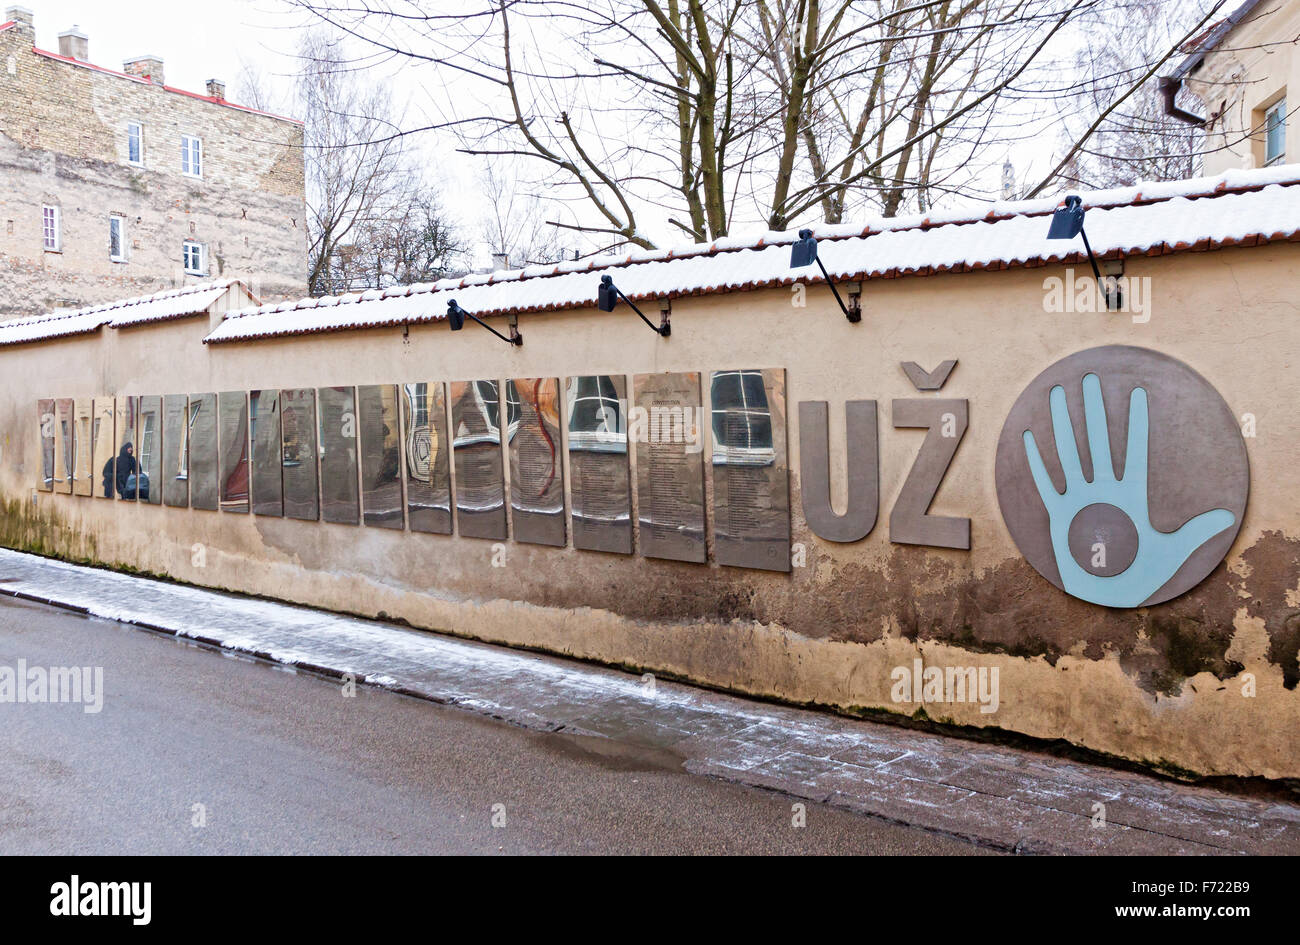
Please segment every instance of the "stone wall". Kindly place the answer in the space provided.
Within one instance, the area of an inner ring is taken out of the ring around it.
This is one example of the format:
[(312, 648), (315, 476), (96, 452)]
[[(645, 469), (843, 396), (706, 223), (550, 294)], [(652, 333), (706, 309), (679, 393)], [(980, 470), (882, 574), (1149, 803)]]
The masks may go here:
[[(33, 51), (33, 35), (20, 24), (0, 33), (0, 317), (39, 313), (60, 306), (78, 306), (147, 294), (207, 278), (238, 277), (265, 301), (305, 296), (306, 244), (302, 127), (293, 122), (236, 108)], [(60, 206), (63, 231), (61, 253), (43, 249), (41, 207), (46, 204)], [(203, 142), (202, 178), (181, 174), (181, 135), (197, 135)], [(186, 275), (181, 257), (184, 240), (200, 241), (208, 247), (208, 276)], [(125, 218), (127, 262), (111, 262), (108, 249), (110, 214)], [(144, 167), (128, 164), (127, 121), (138, 121), (144, 126)]]

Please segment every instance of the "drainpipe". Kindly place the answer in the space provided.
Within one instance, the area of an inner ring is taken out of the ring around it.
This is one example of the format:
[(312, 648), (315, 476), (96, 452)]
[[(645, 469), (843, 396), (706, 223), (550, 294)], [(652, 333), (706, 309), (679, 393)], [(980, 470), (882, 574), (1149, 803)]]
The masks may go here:
[(1199, 127), (1204, 127), (1207, 122), (1205, 118), (1183, 109), (1176, 104), (1176, 98), (1182, 87), (1183, 78), (1179, 77), (1161, 76), (1159, 82), (1159, 87), (1164, 99), (1164, 113), (1169, 116)]

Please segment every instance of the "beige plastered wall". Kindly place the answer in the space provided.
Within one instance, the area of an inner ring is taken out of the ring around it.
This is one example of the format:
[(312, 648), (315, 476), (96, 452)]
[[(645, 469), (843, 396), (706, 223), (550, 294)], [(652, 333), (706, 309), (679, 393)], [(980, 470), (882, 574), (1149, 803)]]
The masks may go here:
[[(208, 322), (202, 318), (0, 351), (3, 541), (6, 545), (341, 611), (406, 620), (415, 626), (675, 676), (729, 690), (853, 711), (874, 710), (1057, 740), (1182, 774), (1300, 777), (1300, 694), (1295, 688), (1300, 622), (1300, 428), (1295, 403), (1300, 244), (1128, 259), (1127, 276), (1150, 279), (1150, 319), (1139, 325), (1128, 314), (1044, 312), (1044, 282), (1058, 267), (870, 281), (865, 285), (863, 322), (847, 324), (824, 286), (811, 286), (802, 309), (788, 287), (677, 299), (671, 339), (657, 338), (626, 308), (523, 315), (524, 347), (514, 350), (471, 323), (455, 335), (444, 324), (367, 330), (213, 346), (200, 344)], [(34, 492), (40, 473), (36, 398), (181, 393), (242, 389), (779, 366), (787, 370), (792, 537), (807, 559), (789, 575), (507, 543), (504, 567), (492, 567), (493, 543), (472, 539), (116, 502)], [(1254, 414), (1257, 436), (1246, 439), (1253, 478), (1246, 520), (1228, 558), (1194, 591), (1158, 607), (1115, 611), (1071, 599), (1025, 565), (1001, 520), (994, 485), (995, 448), (1003, 420), (1026, 383), (1067, 354), (1102, 344), (1139, 344), (1179, 358), (1211, 380), (1236, 415)], [(798, 401), (830, 401), (833, 500), (844, 502), (843, 405), (847, 399), (876, 399), (880, 406), (881, 497), (878, 524), (865, 540), (845, 545), (819, 540), (804, 525), (799, 498)], [(888, 517), (926, 431), (891, 427), (892, 398), (968, 398), (971, 421), (931, 512), (971, 518), (970, 552), (892, 544)], [(919, 657), (929, 666), (997, 667), (1001, 686), (998, 712), (982, 713), (978, 703), (895, 703), (890, 671)], [(902, 360), (932, 368), (949, 357), (959, 361), (942, 392), (918, 393), (899, 367)], [(194, 545), (205, 546), (203, 567), (194, 566)]]

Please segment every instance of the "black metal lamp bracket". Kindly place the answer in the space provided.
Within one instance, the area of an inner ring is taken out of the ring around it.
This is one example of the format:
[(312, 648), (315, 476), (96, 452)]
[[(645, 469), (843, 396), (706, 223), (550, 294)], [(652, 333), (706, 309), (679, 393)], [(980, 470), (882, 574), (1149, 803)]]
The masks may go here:
[(661, 301), (661, 324), (657, 326), (643, 313), (635, 303), (624, 294), (622, 290), (614, 286), (618, 296), (653, 330), (664, 338), (671, 335), (671, 328), (669, 314), (669, 303), (666, 299)]
[(819, 257), (816, 261), (825, 279), (847, 320), (851, 323), (859, 323), (861, 319), (860, 290), (857, 294), (850, 294), (850, 304), (846, 305), (837, 288)]
[(522, 335), (519, 333), (517, 325), (517, 316), (512, 314), (508, 318), (508, 322), (511, 334), (508, 336), (502, 334), (472, 312), (465, 311), (465, 314), (488, 330), (502, 340), (516, 346), (522, 346), (523, 342)]

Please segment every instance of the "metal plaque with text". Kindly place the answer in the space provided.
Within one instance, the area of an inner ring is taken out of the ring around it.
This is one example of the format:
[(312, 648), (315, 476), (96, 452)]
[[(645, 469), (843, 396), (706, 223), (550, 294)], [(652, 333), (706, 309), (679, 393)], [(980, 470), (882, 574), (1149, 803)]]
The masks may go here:
[(91, 460), (93, 433), (93, 400), (89, 398), (76, 398), (74, 414), (75, 420), (74, 436), (73, 491), (76, 495), (89, 497), (93, 491), (93, 475), (91, 467)]
[(585, 375), (569, 377), (566, 382), (566, 400), (574, 546), (579, 549), (631, 554), (633, 550), (631, 491), (628, 446), (626, 379), (623, 375)]
[(37, 415), (41, 462), (41, 474), (37, 487), (41, 491), (49, 492), (53, 491), (56, 478), (56, 436), (57, 422), (55, 400), (51, 398), (37, 400)]
[(186, 507), (189, 503), (188, 477), (184, 466), (188, 433), (188, 396), (183, 395), (164, 395), (163, 403), (161, 490), (164, 504), (170, 507)]
[(563, 547), (566, 543), (563, 465), (560, 422), (559, 383), (557, 378), (517, 378), (507, 382), (506, 399), (507, 403), (511, 508), (515, 541)]
[(716, 560), (723, 565), (788, 572), (790, 568), (790, 511), (786, 435), (785, 373), (783, 369), (738, 369), (711, 372), (710, 403)]
[(189, 397), (189, 424), (185, 466), (190, 492), (190, 507), (194, 509), (215, 510), (219, 508), (217, 394), (209, 392), (193, 394)]
[(363, 521), (366, 526), (400, 529), (404, 528), (404, 517), (401, 472), (401, 438), (399, 425), (396, 386), (391, 384), (358, 386), (357, 393)]
[(316, 391), (312, 389), (286, 389), (280, 391), (281, 447), (281, 476), (285, 517), (316, 522), (320, 515), (316, 436)]
[(219, 453), (218, 476), (220, 487), (220, 509), (225, 512), (246, 513), (250, 510), (248, 401), (245, 391), (225, 391), (218, 393), (219, 436)]
[(157, 394), (139, 397), (139, 405), (137, 457), (139, 466), (138, 477), (138, 500), (143, 504), (162, 505), (161, 471), (162, 467), (162, 397)]
[(317, 401), (322, 517), (327, 522), (358, 525), (360, 520), (359, 503), (358, 462), (356, 443), (356, 407), (353, 387), (334, 387), (318, 388)]
[(117, 445), (115, 434), (115, 406), (113, 397), (100, 397), (94, 399), (94, 420), (92, 433), (93, 439), (91, 454), (92, 472), (96, 478), (94, 493), (97, 497), (112, 499), (116, 498), (115, 475), (115, 460)]
[(450, 462), (444, 387), (441, 382), (407, 383), (401, 387), (402, 422), (405, 445), (404, 455), (405, 483), (408, 523), (412, 531), (440, 534), (452, 534)]
[(55, 403), (56, 424), (55, 463), (54, 491), (58, 493), (72, 494), (75, 475), (75, 404), (71, 398), (58, 398)]
[(279, 390), (264, 389), (250, 391), (249, 404), (252, 450), (251, 489), (251, 505), (253, 514), (267, 516), (282, 516), (284, 512), (283, 488), (281, 474), (281, 424)]
[(702, 450), (700, 374), (696, 372), (634, 375), (634, 398), (645, 424), (636, 434), (637, 494), (641, 552), (647, 557), (702, 563), (707, 561)]
[(501, 446), (501, 402), (498, 382), (493, 379), (450, 383), (451, 415), (455, 472), (455, 496), (459, 534), (468, 537), (502, 540), (507, 538), (504, 473)]

